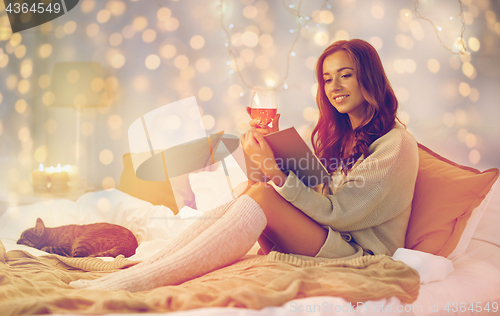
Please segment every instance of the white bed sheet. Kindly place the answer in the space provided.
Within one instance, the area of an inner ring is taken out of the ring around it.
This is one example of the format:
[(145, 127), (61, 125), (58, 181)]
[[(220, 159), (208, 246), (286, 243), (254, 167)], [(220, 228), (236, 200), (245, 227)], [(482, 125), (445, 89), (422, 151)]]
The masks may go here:
[[(420, 272), (423, 281), (417, 301), (409, 305), (400, 305), (399, 299), (391, 298), (376, 301), (366, 302), (356, 310), (347, 302), (341, 298), (333, 297), (315, 297), (293, 300), (280, 307), (268, 307), (259, 311), (255, 310), (231, 308), (206, 308), (189, 311), (168, 313), (169, 316), (259, 315), (285, 316), (300, 315), (449, 315), (474, 315), (479, 314), (471, 311), (453, 313), (453, 302), (465, 304), (468, 308), (471, 303), (500, 302), (500, 247), (484, 241), (473, 239), (464, 256), (454, 261), (450, 270), (451, 261), (443, 258), (408, 250), (395, 257), (409, 264)], [(140, 244), (135, 255), (131, 259), (141, 259), (151, 255), (161, 249), (167, 239), (177, 236), (201, 215), (201, 212), (184, 207), (179, 214), (175, 215), (167, 208), (162, 206), (154, 206), (149, 203), (132, 197), (115, 189), (84, 194), (75, 202), (67, 200), (56, 200), (8, 209), (0, 218), (0, 239), (8, 252), (14, 249), (25, 250), (34, 255), (42, 255), (47, 253), (15, 243), (21, 232), (35, 224), (36, 218), (41, 217), (48, 227), (70, 224), (86, 224), (94, 222), (108, 222), (123, 225), (130, 228), (137, 236)], [(444, 310), (447, 303), (451, 311)], [(399, 312), (406, 309), (409, 313)], [(436, 272), (438, 265), (441, 269)]]

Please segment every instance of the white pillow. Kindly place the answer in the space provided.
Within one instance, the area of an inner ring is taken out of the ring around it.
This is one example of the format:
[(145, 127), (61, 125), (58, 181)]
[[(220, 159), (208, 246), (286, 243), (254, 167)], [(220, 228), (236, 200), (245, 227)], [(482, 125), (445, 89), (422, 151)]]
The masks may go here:
[(500, 247), (500, 229), (498, 225), (500, 224), (500, 185), (499, 180), (497, 180), (486, 197), (480, 207), (486, 200), (487, 204), (483, 214), (472, 237), (474, 239), (482, 240), (491, 243)]
[(446, 258), (423, 252), (404, 248), (398, 248), (392, 257), (394, 260), (403, 262), (414, 269), (418, 271), (421, 284), (440, 281), (444, 280), (454, 270), (452, 261)]
[[(206, 211), (216, 207), (216, 205), (223, 195), (230, 194), (230, 187), (223, 169), (221, 165), (216, 171), (206, 171), (188, 174), (191, 188), (195, 196), (196, 205), (198, 210), (202, 211)], [(248, 179), (244, 173), (231, 156), (225, 159), (228, 171), (231, 186), (233, 189), (241, 183), (247, 181)]]
[(500, 246), (500, 232), (494, 223), (498, 223), (500, 219), (500, 199), (499, 180), (497, 179), (486, 196), (483, 200), (480, 205), (475, 208), (467, 222), (467, 224), (455, 249), (447, 258), (451, 260), (455, 260), (465, 254), (465, 252), (472, 238), (476, 238), (476, 234), (478, 230), (484, 230), (478, 234), (484, 238), (483, 240), (492, 242), (496, 240), (496, 244)]

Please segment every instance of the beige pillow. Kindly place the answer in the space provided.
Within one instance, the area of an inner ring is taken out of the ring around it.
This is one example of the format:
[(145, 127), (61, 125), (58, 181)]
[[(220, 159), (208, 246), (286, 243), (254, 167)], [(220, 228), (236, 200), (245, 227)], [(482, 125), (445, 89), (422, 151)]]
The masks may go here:
[(118, 188), (119, 190), (142, 200), (147, 201), (155, 205), (163, 205), (169, 208), (176, 214), (185, 204), (196, 209), (194, 194), (191, 189), (188, 174), (163, 181), (147, 181), (139, 179), (136, 175), (134, 170), (130, 153), (126, 153), (123, 157), (124, 168), (120, 180)]

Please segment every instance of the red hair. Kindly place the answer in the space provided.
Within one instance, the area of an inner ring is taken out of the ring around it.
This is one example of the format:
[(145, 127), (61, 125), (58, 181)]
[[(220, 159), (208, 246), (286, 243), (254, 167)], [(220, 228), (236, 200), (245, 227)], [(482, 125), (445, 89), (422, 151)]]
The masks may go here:
[[(311, 140), (315, 153), (325, 164), (329, 173), (340, 167), (341, 162), (344, 167), (344, 172), (348, 171), (361, 155), (367, 157), (369, 153), (368, 148), (371, 143), (391, 130), (395, 124), (398, 101), (386, 75), (380, 58), (374, 47), (367, 42), (359, 39), (337, 41), (327, 47), (319, 58), (316, 65), (316, 74), (318, 85), (316, 100), (319, 110), (319, 120), (312, 133)], [(367, 102), (365, 119), (353, 130), (348, 114), (339, 113), (326, 96), (324, 85), (323, 70), (323, 62), (326, 57), (340, 50), (346, 51), (355, 66), (356, 77), (364, 98)]]

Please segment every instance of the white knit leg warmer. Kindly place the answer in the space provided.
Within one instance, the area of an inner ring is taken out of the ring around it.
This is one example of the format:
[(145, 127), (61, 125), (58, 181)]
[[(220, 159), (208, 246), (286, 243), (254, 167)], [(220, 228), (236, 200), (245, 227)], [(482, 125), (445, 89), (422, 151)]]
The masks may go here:
[(243, 194), (222, 217), (183, 247), (169, 255), (162, 256), (155, 261), (151, 261), (146, 264), (141, 264), (125, 270), (110, 274), (102, 278), (90, 281), (82, 280), (71, 282), (70, 285), (76, 288), (126, 290), (133, 292), (149, 290), (164, 285), (174, 285), (199, 276), (232, 263), (239, 259), (249, 251), (266, 226), (267, 221), (261, 207), (249, 196)]
[(207, 211), (197, 220), (183, 231), (179, 236), (167, 241), (165, 248), (164, 248), (153, 256), (144, 260), (139, 264), (141, 265), (150, 263), (160, 259), (162, 257), (170, 255), (190, 242), (223, 216), (233, 205), (237, 200), (230, 195), (226, 195), (221, 198), (217, 204), (218, 206), (211, 210)]

